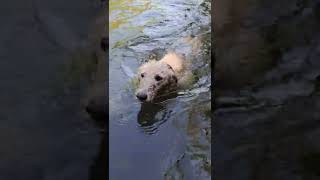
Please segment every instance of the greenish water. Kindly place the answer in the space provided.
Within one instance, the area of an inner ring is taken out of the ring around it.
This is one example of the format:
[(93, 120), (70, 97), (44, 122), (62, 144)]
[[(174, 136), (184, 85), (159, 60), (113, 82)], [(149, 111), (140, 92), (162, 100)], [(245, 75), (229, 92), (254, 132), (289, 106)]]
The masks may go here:
[[(198, 0), (170, 0), (166, 1), (154, 0), (126, 0), (116, 1), (109, 1), (109, 44), (109, 179), (118, 180), (137, 179), (141, 180), (174, 179), (211, 179), (211, 161), (211, 104), (211, 94), (210, 90), (211, 84), (211, 71), (210, 66), (211, 62), (211, 32), (210, 1)], [(194, 84), (187, 89), (181, 90), (178, 97), (158, 104), (149, 104), (143, 107), (135, 97), (133, 88), (130, 89), (131, 75), (151, 55), (161, 58), (168, 50), (172, 50), (185, 56), (192, 65), (192, 71), (196, 80)]]

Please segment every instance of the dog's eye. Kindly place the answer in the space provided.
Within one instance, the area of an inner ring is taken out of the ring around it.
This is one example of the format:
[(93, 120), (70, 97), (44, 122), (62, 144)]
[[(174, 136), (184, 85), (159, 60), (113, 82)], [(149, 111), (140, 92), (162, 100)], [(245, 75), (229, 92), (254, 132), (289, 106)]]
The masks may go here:
[(163, 79), (161, 76), (157, 75), (155, 77), (156, 82), (157, 81), (159, 81)]
[(143, 73), (141, 73), (141, 77), (144, 78), (145, 74)]

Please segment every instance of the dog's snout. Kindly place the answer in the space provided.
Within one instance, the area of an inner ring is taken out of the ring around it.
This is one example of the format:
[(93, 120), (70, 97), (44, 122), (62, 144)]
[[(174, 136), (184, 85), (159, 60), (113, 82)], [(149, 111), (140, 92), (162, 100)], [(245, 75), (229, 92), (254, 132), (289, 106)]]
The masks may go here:
[(147, 94), (146, 93), (138, 92), (136, 95), (137, 98), (141, 101), (145, 101), (147, 98)]

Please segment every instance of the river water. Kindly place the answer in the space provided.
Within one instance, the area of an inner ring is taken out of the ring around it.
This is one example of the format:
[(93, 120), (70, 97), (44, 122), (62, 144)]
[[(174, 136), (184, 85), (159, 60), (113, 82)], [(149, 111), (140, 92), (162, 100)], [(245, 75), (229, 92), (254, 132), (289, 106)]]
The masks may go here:
[[(164, 1), (158, 0), (110, 0), (109, 5), (109, 140), (109, 178), (115, 180), (137, 179), (141, 180), (174, 179), (211, 179), (211, 162), (211, 68), (211, 15), (211, 2), (204, 0), (168, 0)], [(148, 60), (150, 56), (160, 59), (169, 49), (186, 56), (187, 60), (191, 62), (191, 70), (194, 76), (194, 83), (186, 89), (180, 91), (178, 97), (155, 105), (142, 106), (134, 96), (134, 87), (132, 83), (132, 77), (139, 65)]]

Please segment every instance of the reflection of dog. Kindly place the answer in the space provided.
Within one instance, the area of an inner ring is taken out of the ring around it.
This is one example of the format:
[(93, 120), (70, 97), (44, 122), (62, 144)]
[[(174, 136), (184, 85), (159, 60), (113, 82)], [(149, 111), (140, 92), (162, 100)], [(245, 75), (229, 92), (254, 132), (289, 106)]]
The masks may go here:
[(157, 130), (161, 124), (163, 124), (167, 120), (171, 113), (165, 106), (164, 104), (144, 103), (143, 103), (137, 117), (137, 121), (142, 129), (143, 129), (144, 133), (149, 134), (154, 134)]
[(176, 89), (181, 75), (184, 70), (184, 62), (183, 58), (178, 55), (174, 53), (168, 53), (159, 61), (152, 60), (143, 65), (139, 68), (138, 75), (139, 85), (137, 90), (136, 95), (139, 100), (143, 102), (152, 102), (157, 99), (162, 95)]
[(156, 114), (165, 108), (164, 107), (164, 106), (160, 104), (153, 104), (145, 103), (141, 105), (141, 108), (138, 114), (137, 122), (142, 126), (140, 127), (147, 127), (151, 126), (158, 121), (156, 118)]

